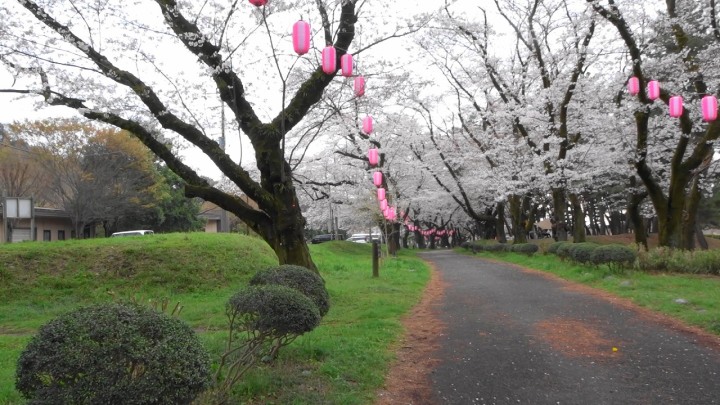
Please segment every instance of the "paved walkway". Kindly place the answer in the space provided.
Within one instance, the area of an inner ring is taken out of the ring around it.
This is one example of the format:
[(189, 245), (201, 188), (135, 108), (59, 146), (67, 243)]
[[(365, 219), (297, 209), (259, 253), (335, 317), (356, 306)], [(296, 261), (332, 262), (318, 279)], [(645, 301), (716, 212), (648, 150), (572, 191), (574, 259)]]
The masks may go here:
[(431, 376), (437, 404), (720, 404), (720, 352), (694, 334), (676, 331), (639, 312), (587, 293), (570, 285), (509, 266), (443, 250), (421, 255), (436, 266), (447, 285), (439, 316), (447, 325), (437, 357), (441, 361)]

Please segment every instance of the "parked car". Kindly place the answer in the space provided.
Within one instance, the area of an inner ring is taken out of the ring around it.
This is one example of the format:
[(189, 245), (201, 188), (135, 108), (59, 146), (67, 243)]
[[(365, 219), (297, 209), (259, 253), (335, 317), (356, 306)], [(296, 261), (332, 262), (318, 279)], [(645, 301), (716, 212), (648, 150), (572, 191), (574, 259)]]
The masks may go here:
[(347, 241), (357, 243), (367, 243), (371, 240), (369, 234), (354, 234), (345, 240)]
[(312, 244), (317, 244), (333, 240), (333, 235), (331, 234), (320, 234), (322, 235), (317, 235), (312, 238), (311, 241)]
[(133, 236), (152, 235), (155, 233), (151, 230), (130, 230), (132, 231), (128, 231), (116, 232), (112, 234), (111, 233), (111, 237), (118, 237)]

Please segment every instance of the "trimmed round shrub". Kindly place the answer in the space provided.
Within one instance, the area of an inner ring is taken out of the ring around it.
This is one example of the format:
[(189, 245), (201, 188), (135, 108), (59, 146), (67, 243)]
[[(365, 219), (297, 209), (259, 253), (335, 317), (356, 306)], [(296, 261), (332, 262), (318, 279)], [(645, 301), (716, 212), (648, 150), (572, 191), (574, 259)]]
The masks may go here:
[(593, 252), (598, 246), (597, 244), (593, 243), (583, 242), (585, 243), (574, 243), (570, 245), (569, 251), (570, 257), (575, 261), (581, 263), (590, 263)]
[(192, 329), (180, 320), (149, 308), (131, 304), (108, 303), (78, 309), (57, 318), (42, 326), (19, 357), (16, 373), (16, 388), (31, 403), (76, 404), (188, 404), (209, 385), (210, 363), (208, 355)]
[(605, 245), (597, 246), (592, 253), (591, 258), (591, 262), (597, 265), (604, 264), (621, 267), (627, 267), (634, 263), (637, 257), (637, 254), (635, 250), (627, 246), (618, 244)]
[(228, 303), (230, 312), (240, 317), (240, 324), (241, 329), (268, 334), (275, 339), (289, 335), (294, 336), (301, 335), (312, 330), (319, 325), (321, 318), (319, 310), (315, 304), (305, 295), (298, 290), (285, 286), (271, 284), (251, 286), (239, 291), (231, 297)]
[(554, 242), (549, 245), (548, 246), (546, 250), (547, 253), (555, 254), (559, 254), (557, 252), (560, 247), (564, 245), (569, 244), (569, 242), (565, 241), (557, 241), (559, 242)]
[(316, 273), (302, 266), (287, 264), (268, 268), (255, 274), (248, 284), (253, 285), (280, 285), (292, 288), (301, 292), (311, 299), (315, 304), (320, 312), (320, 316), (324, 316), (330, 308), (329, 295), (325, 287), (324, 280)]
[(566, 242), (558, 242), (559, 244), (556, 250), (556, 255), (562, 259), (566, 259), (571, 258), (571, 254), (570, 251), (574, 244), (570, 242), (564, 241)]
[(536, 253), (539, 249), (540, 248), (536, 245), (531, 243), (521, 243), (517, 244), (511, 245), (511, 250), (514, 252), (529, 255)]

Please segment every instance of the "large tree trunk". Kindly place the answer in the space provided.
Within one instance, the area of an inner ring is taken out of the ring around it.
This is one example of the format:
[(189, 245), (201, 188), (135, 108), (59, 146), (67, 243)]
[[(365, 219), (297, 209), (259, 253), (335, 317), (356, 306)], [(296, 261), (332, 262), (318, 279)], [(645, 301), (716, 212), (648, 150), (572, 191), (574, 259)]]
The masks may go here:
[(512, 243), (527, 243), (526, 219), (523, 214), (522, 205), (522, 198), (517, 195), (510, 195), (508, 199), (514, 242)]
[(583, 211), (579, 196), (574, 193), (569, 193), (569, 199), (572, 207), (573, 217), (573, 243), (581, 243), (586, 241), (585, 219), (585, 215)]
[(566, 210), (566, 196), (564, 188), (552, 188), (553, 210), (553, 215), (555, 231), (555, 239), (558, 241), (568, 241), (567, 226), (565, 218)]
[(646, 251), (648, 250), (647, 233), (644, 221), (640, 214), (640, 205), (647, 195), (647, 192), (638, 192), (635, 188), (637, 185), (635, 176), (630, 176), (630, 182), (631, 194), (629, 199), (628, 208), (628, 217), (633, 227), (635, 236), (635, 243), (644, 247)]
[(495, 221), (497, 240), (500, 243), (506, 243), (507, 241), (506, 235), (504, 227), (505, 216), (504, 211), (505, 213), (505, 204), (502, 202), (498, 202), (496, 208), (497, 206), (496, 213), (496, 221)]
[[(417, 231), (414, 231), (414, 235), (416, 243), (418, 249), (424, 249), (428, 246), (426, 246), (425, 238), (419, 230), (415, 230)], [(420, 224), (416, 221), (417, 222), (414, 222), (415, 229), (418, 229)]]

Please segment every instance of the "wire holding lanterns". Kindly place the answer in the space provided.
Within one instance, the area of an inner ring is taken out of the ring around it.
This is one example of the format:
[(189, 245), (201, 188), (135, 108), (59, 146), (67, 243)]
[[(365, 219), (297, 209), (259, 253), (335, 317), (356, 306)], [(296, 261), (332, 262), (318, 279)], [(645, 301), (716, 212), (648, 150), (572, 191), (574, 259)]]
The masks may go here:
[[(709, 123), (717, 120), (718, 112), (718, 104), (717, 99), (714, 95), (708, 94), (701, 99), (701, 109), (703, 120)], [(681, 118), (684, 112), (684, 101), (682, 96), (678, 95), (673, 95), (668, 100), (668, 111), (670, 116), (674, 118)], [(647, 96), (649, 100), (653, 101), (661, 98), (661, 88), (660, 83), (656, 80), (650, 80), (647, 84)], [(628, 93), (634, 96), (639, 94), (640, 84), (640, 79), (634, 76), (628, 79), (627, 86)]]

